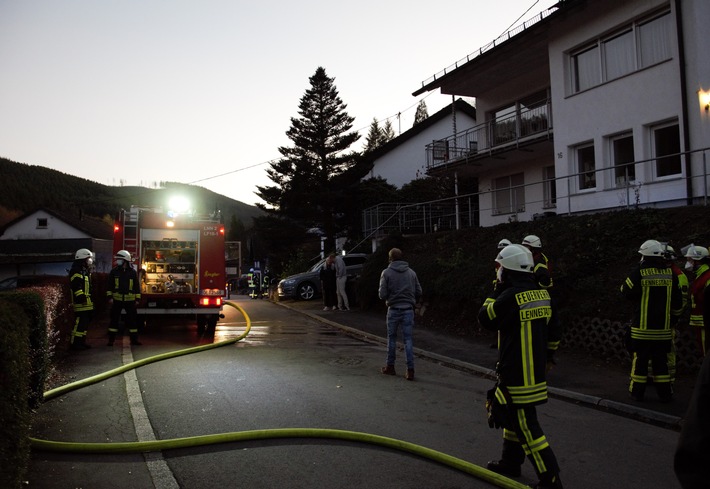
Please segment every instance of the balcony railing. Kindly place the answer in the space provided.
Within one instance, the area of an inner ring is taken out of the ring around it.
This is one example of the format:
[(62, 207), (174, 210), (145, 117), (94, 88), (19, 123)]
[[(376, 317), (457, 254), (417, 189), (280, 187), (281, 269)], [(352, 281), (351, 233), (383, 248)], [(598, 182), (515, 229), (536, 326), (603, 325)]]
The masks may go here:
[[(641, 181), (630, 176), (633, 168), (640, 164), (653, 164), (660, 159), (669, 157), (690, 158), (701, 171), (691, 177), (685, 176), (686, 183), (694, 188), (694, 204), (710, 206), (710, 147), (702, 149), (665, 156), (661, 158), (639, 160), (618, 166), (595, 169), (596, 182), (611, 182), (606, 186), (600, 185), (594, 193), (600, 195), (599, 202), (607, 202), (604, 206), (593, 208), (586, 205), (573, 205), (576, 198), (590, 195), (586, 190), (574, 190), (579, 181), (587, 173), (576, 173), (565, 176), (534, 181), (506, 189), (493, 189), (434, 201), (415, 203), (382, 203), (363, 211), (363, 231), (366, 239), (378, 238), (393, 232), (408, 234), (422, 234), (480, 226), (481, 216), (500, 216), (507, 213), (507, 221), (518, 221), (519, 213), (523, 213), (523, 219), (533, 219), (556, 215), (561, 201), (566, 201), (563, 213), (570, 215), (574, 213), (604, 211), (614, 208), (623, 208), (682, 205), (678, 196), (649, 197), (658, 193), (650, 190), (645, 198), (639, 192), (642, 187), (664, 186), (666, 181)], [(523, 192), (523, 203), (514, 198), (516, 189), (526, 189), (541, 185), (546, 187), (541, 199), (531, 199), (524, 196), (538, 195), (534, 192)], [(504, 213), (497, 205), (495, 194), (504, 190), (511, 191), (510, 205)], [(567, 189), (566, 194), (558, 198), (555, 188)], [(533, 210), (524, 213), (528, 207)]]
[(549, 98), (526, 106), (518, 106), (514, 113), (491, 120), (460, 132), (445, 139), (434, 141), (426, 146), (426, 162), (427, 170), (435, 168), (466, 158), (473, 158), (486, 155), (498, 150), (503, 150), (509, 146), (514, 146), (543, 135), (549, 136), (552, 132), (551, 107)]

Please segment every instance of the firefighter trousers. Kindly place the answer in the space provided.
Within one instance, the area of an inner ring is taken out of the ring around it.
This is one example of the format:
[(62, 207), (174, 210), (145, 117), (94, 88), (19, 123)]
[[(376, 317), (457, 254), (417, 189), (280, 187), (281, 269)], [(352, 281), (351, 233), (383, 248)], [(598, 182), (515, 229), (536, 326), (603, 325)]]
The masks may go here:
[(535, 406), (519, 408), (509, 407), (511, 411), (509, 417), (509, 426), (504, 429), (503, 440), (502, 460), (508, 463), (516, 465), (523, 465), (526, 455), (531, 462), (540, 481), (550, 481), (559, 474), (560, 469), (554, 453), (548, 443), (538, 420)]
[(109, 333), (118, 334), (119, 327), (119, 323), (122, 311), (125, 310), (125, 324), (130, 334), (137, 334), (138, 330), (136, 306), (135, 301), (120, 301), (114, 300), (110, 312), (110, 325), (108, 329)]
[(649, 376), (649, 362), (652, 368), (651, 378), (661, 400), (666, 401), (671, 400), (673, 395), (669, 362), (669, 355), (672, 351), (672, 340), (633, 340), (634, 350), (631, 370), (629, 391), (633, 398), (639, 400), (643, 399)]

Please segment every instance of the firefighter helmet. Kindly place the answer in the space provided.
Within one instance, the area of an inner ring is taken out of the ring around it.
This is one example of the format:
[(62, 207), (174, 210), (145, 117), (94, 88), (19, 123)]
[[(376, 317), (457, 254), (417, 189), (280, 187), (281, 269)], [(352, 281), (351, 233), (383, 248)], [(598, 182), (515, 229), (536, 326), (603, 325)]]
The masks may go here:
[(75, 254), (75, 260), (81, 260), (89, 258), (93, 258), (93, 253), (89, 250), (85, 248), (84, 248), (77, 250)]
[(693, 260), (698, 261), (708, 258), (709, 252), (707, 248), (701, 246), (697, 246), (692, 243), (688, 248), (685, 257)]
[(638, 251), (642, 256), (649, 257), (661, 257), (665, 255), (665, 245), (656, 240), (646, 240), (641, 246)]
[(539, 237), (535, 235), (528, 235), (523, 239), (522, 244), (529, 247), (534, 248), (542, 248), (542, 243)]
[(531, 273), (533, 270), (534, 263), (532, 254), (529, 249), (522, 245), (514, 244), (510, 244), (502, 249), (495, 260), (498, 263), (504, 268), (513, 271), (518, 271)]
[(511, 241), (505, 238), (500, 240), (497, 247), (499, 248), (497, 249), (502, 249), (511, 244)]
[(131, 256), (129, 252), (125, 250), (119, 250), (114, 257), (114, 259), (122, 259), (126, 261), (126, 262), (130, 262), (131, 260)]

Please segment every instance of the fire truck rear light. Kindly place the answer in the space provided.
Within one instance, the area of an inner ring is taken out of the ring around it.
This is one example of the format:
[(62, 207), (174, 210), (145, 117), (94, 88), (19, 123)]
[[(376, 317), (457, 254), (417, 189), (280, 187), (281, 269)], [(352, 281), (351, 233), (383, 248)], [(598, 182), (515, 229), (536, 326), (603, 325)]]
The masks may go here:
[(200, 303), (204, 306), (209, 306), (209, 301), (210, 303), (209, 297), (202, 297)]

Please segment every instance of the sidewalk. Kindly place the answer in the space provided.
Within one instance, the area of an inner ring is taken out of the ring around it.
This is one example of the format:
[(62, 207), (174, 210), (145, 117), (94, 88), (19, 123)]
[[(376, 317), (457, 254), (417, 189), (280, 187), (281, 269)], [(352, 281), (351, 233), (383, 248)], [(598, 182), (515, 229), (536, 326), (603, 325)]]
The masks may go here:
[[(695, 382), (695, 374), (678, 374), (675, 384), (675, 400), (670, 403), (659, 402), (652, 384), (648, 387), (645, 400), (641, 402), (630, 400), (628, 391), (630, 363), (614, 362), (582, 352), (567, 351), (563, 349), (556, 354), (557, 366), (548, 374), (548, 386), (550, 396), (676, 430), (680, 429), (682, 419), (685, 415)], [(497, 350), (491, 347), (492, 337), (474, 339), (450, 336), (440, 332), (415, 327), (414, 340), (414, 351), (417, 356), (465, 370), (493, 379)], [(385, 315), (353, 308), (349, 311), (323, 311), (321, 301), (304, 302), (286, 300), (278, 304), (343, 330), (350, 334), (375, 342), (386, 344)]]

